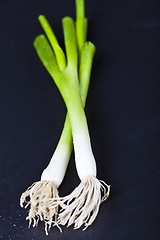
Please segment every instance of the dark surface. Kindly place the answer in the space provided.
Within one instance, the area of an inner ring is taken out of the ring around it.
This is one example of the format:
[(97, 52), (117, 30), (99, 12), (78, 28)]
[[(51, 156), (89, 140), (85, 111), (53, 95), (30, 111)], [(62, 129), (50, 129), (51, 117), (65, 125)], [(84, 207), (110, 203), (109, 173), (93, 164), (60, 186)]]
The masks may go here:
[[(160, 197), (159, 193), (160, 169), (160, 73), (159, 67), (160, 59), (160, 25), (159, 0), (146, 1), (138, 0), (130, 1), (86, 0), (86, 15), (89, 20), (88, 39), (95, 43), (97, 49), (95, 57), (89, 94), (86, 108), (92, 143), (98, 166), (98, 178), (102, 179), (111, 185), (111, 194), (109, 199), (101, 205), (100, 211), (96, 220), (90, 228), (84, 232), (64, 227), (62, 235), (56, 227), (50, 231), (49, 236), (45, 236), (43, 223), (39, 224), (38, 228), (29, 228), (25, 218), (28, 211), (19, 207), (19, 199), (22, 192), (35, 181), (39, 180), (42, 170), (46, 167), (58, 141), (62, 129), (66, 111), (63, 101), (56, 87), (46, 71), (41, 64), (32, 45), (34, 38), (39, 34), (43, 32), (37, 20), (38, 15), (43, 13), (49, 20), (59, 40), (63, 45), (63, 37), (61, 25), (61, 18), (67, 15), (75, 17), (75, 9), (74, 0), (67, 1), (63, 0), (56, 1), (52, 0), (29, 0), (25, 1), (15, 0), (1, 0), (0, 5), (0, 138), (0, 239), (7, 240), (32, 240), (69, 239), (126, 240), (131, 239), (160, 240), (158, 225), (160, 218)], [(74, 157), (73, 155), (65, 178), (60, 190), (61, 196), (69, 193), (79, 182), (74, 165)]]

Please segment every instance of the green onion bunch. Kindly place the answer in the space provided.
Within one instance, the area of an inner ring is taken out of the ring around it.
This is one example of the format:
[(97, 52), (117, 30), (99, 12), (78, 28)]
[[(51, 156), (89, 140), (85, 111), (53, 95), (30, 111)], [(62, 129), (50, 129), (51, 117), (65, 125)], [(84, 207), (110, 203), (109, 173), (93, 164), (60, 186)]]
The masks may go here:
[[(87, 20), (85, 17), (84, 0), (76, 0), (76, 21), (69, 17), (63, 17), (62, 22), (64, 35), (65, 53), (60, 46), (56, 37), (52, 29), (45, 16), (39, 15), (39, 21), (46, 35), (42, 34), (36, 37), (34, 44), (35, 49), (42, 63), (54, 81), (60, 92), (67, 108), (67, 112), (63, 130), (59, 141), (55, 151), (47, 167), (43, 170), (40, 181), (34, 183), (21, 195), (20, 204), (23, 208), (25, 202), (25, 208), (29, 207), (29, 213), (27, 217), (29, 221), (29, 225), (37, 226), (39, 221), (45, 221), (45, 231), (47, 236), (51, 226), (56, 226), (61, 230), (61, 225), (65, 225), (69, 226), (73, 224), (75, 229), (80, 228), (82, 225), (84, 230), (93, 223), (98, 213), (100, 204), (109, 197), (110, 187), (104, 181), (96, 179), (97, 170), (95, 158), (92, 150), (87, 121), (84, 109), (89, 86), (92, 64), (95, 51), (95, 47), (93, 43), (86, 41), (87, 27)], [(75, 161), (77, 172), (81, 182), (69, 195), (62, 197), (59, 196), (58, 188), (62, 182), (64, 177), (71, 154), (74, 145)]]

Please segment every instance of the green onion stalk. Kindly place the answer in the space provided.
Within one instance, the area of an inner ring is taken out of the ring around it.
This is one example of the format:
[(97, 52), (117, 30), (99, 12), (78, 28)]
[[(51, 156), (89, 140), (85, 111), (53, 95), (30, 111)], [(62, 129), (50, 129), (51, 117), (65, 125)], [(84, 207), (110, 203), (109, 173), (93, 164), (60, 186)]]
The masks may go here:
[[(43, 35), (39, 35), (34, 42), (34, 46), (41, 61), (53, 79), (59, 90), (64, 100), (68, 111), (66, 117), (63, 130), (58, 144), (49, 164), (42, 173), (40, 181), (35, 183), (22, 194), (20, 202), (21, 206), (26, 203), (25, 207), (30, 206), (29, 214), (27, 218), (30, 225), (37, 226), (40, 219), (45, 222), (45, 230), (47, 235), (52, 225), (57, 225), (60, 229), (59, 225), (69, 225), (74, 224), (74, 228), (80, 228), (83, 224), (85, 230), (94, 221), (98, 213), (101, 202), (108, 198), (110, 190), (110, 186), (103, 181), (96, 179), (97, 169), (96, 164), (91, 145), (87, 121), (85, 115), (84, 108), (88, 91), (93, 58), (95, 51), (95, 47), (93, 43), (86, 41), (87, 21), (85, 17), (84, 4), (84, 0), (76, 0), (76, 24), (71, 17), (66, 17), (62, 20), (66, 53), (66, 57), (60, 46), (47, 20), (43, 15), (39, 16), (39, 20), (43, 29), (46, 34), (47, 38)], [(64, 197), (60, 197), (57, 189), (62, 182), (65, 174), (72, 150), (74, 144), (75, 161), (77, 172), (81, 182), (70, 194)]]

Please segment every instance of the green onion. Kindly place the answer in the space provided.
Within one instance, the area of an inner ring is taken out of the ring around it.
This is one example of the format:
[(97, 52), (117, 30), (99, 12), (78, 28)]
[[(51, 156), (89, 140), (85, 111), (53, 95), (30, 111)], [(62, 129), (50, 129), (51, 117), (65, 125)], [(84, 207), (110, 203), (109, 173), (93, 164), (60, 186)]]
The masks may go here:
[[(53, 224), (60, 228), (59, 225), (69, 225), (74, 224), (74, 228), (80, 228), (84, 223), (84, 229), (91, 225), (98, 213), (100, 203), (109, 197), (110, 186), (96, 178), (97, 171), (95, 159), (92, 150), (86, 117), (84, 110), (89, 84), (93, 58), (95, 50), (95, 46), (90, 42), (85, 42), (87, 30), (87, 20), (84, 15), (84, 0), (76, 0), (76, 28), (74, 21), (69, 16), (62, 19), (63, 26), (66, 56), (60, 46), (46, 18), (42, 15), (39, 16), (39, 20), (43, 29), (46, 34), (47, 38), (42, 34), (37, 37), (34, 42), (34, 46), (41, 61), (53, 79), (59, 90), (64, 100), (68, 111), (62, 133), (56, 149), (47, 167), (42, 173), (40, 181), (35, 183), (22, 194), (20, 204), (27, 203), (25, 207), (30, 206), (29, 216), (28, 214), (29, 226), (33, 222), (33, 226), (38, 225), (39, 219), (45, 222), (45, 230), (47, 234)], [(80, 185), (70, 194), (64, 197), (60, 197), (57, 189), (60, 185), (64, 177), (71, 153), (73, 144), (74, 142), (75, 161), (78, 175), (81, 181)], [(59, 205), (61, 208), (61, 213), (58, 212)], [(105, 193), (101, 197), (101, 190)], [(29, 195), (29, 201), (26, 200)]]

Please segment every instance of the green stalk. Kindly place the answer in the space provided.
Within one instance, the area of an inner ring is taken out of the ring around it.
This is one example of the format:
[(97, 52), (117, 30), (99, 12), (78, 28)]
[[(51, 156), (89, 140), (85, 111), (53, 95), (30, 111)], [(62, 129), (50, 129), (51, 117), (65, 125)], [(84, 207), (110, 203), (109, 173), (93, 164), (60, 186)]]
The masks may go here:
[[(76, 113), (75, 116), (78, 119), (72, 124), (74, 124), (79, 121), (78, 113), (83, 108), (81, 100), (79, 93), (79, 88), (77, 74), (77, 58), (76, 35), (74, 25), (74, 23), (72, 19), (68, 17), (67, 17), (63, 19), (63, 24), (65, 43), (66, 50), (68, 63), (68, 67), (63, 71), (63, 73), (59, 70), (58, 65), (56, 61), (56, 58), (49, 45), (46, 38), (42, 35), (41, 35), (35, 39), (34, 45), (41, 60), (48, 71), (53, 78), (63, 97), (67, 107), (70, 112), (71, 110), (69, 109), (75, 108)], [(84, 115), (84, 111), (82, 110), (81, 116)], [(85, 117), (82, 117), (82, 118), (85, 123)], [(76, 105), (80, 107), (75, 107)]]
[(93, 59), (95, 51), (95, 47), (93, 43), (89, 42), (85, 42), (82, 50), (80, 63), (79, 74), (80, 90), (83, 104), (85, 105), (85, 103), (87, 96), (89, 86), (89, 82), (92, 66)]
[(84, 0), (76, 0), (76, 31), (78, 47), (79, 53), (81, 53), (83, 46), (83, 45), (85, 41), (87, 25), (87, 20), (85, 18), (85, 13)]
[[(84, 107), (86, 99), (89, 85), (91, 70), (91, 69), (93, 58), (95, 51), (95, 46), (91, 43), (86, 42), (84, 45), (82, 52), (81, 59), (79, 75), (80, 87), (81, 94), (83, 105)], [(58, 70), (58, 65), (57, 65), (55, 56), (46, 38), (44, 35), (40, 35), (35, 39), (34, 44), (34, 46), (43, 64), (52, 77), (54, 77), (54, 74), (58, 76), (59, 74), (61, 75), (59, 68)], [(59, 141), (55, 151), (54, 155), (60, 151), (65, 147), (66, 157), (67, 161), (70, 161), (69, 160), (72, 150), (73, 145), (72, 140), (72, 134), (69, 117), (68, 114), (67, 114), (63, 130)], [(62, 85), (66, 79), (62, 76), (59, 77), (59, 83), (60, 81)], [(68, 165), (68, 162), (67, 163), (66, 161), (66, 166)], [(65, 170), (63, 174), (64, 176), (65, 172)], [(73, 102), (74, 104), (74, 100), (73, 98)]]
[[(87, 142), (90, 142), (89, 137), (87, 124), (84, 111), (83, 108), (81, 99), (79, 93), (79, 88), (78, 83), (77, 76), (73, 74), (70, 72), (70, 68), (67, 67), (63, 72), (60, 71), (56, 62), (56, 59), (54, 54), (47, 40), (44, 35), (40, 35), (35, 39), (34, 44), (34, 45), (39, 56), (42, 62), (54, 80), (62, 95), (68, 109), (69, 113), (70, 121), (72, 126), (72, 130), (73, 136), (76, 136), (77, 131), (85, 132), (87, 140)], [(90, 54), (88, 54), (88, 59), (93, 58), (94, 50), (95, 50), (94, 45), (90, 44), (86, 44), (84, 49), (88, 47), (90, 50)], [(68, 52), (74, 49), (69, 48), (67, 44), (66, 45), (66, 50), (69, 56), (72, 56), (67, 58), (73, 60), (73, 58), (77, 55), (73, 54), (73, 55)], [(67, 28), (74, 27), (72, 24), (69, 24), (65, 25), (64, 23), (64, 27), (67, 26), (65, 30), (68, 35), (71, 31), (73, 35), (73, 33), (70, 29), (67, 33)], [(85, 64), (81, 64), (82, 66), (81, 71), (85, 72), (86, 65)], [(88, 77), (90, 76), (91, 65), (92, 59), (89, 63), (89, 69), (88, 67), (89, 72)], [(84, 56), (82, 60), (86, 58), (86, 49), (84, 52)], [(66, 135), (65, 132), (62, 136), (66, 139)], [(80, 75), (84, 78), (85, 78), (83, 74)], [(71, 67), (71, 64), (67, 65)], [(86, 91), (83, 92), (86, 93)], [(68, 127), (68, 122), (67, 125)]]
[(72, 18), (68, 17), (64, 17), (62, 20), (63, 29), (65, 42), (65, 46), (67, 58), (67, 65), (73, 69), (77, 69), (78, 58), (77, 47), (77, 40), (76, 35), (74, 22)]
[[(68, 17), (63, 18), (62, 22), (63, 26), (64, 35), (66, 52), (67, 56), (67, 66), (65, 69), (66, 60), (65, 56), (47, 20), (42, 14), (39, 18), (41, 25), (49, 40), (53, 50), (54, 50), (55, 56), (52, 52), (50, 46), (46, 40), (45, 36), (38, 36), (35, 40), (34, 45), (40, 58), (44, 65), (52, 76), (56, 74), (58, 75), (63, 72), (63, 76), (57, 84), (58, 87), (61, 92), (60, 88), (61, 82), (65, 83), (63, 77), (66, 77), (72, 85), (76, 88), (79, 96), (79, 91), (77, 75), (77, 58), (78, 60), (77, 51), (77, 41), (79, 37), (83, 46), (79, 52), (81, 56), (79, 66), (79, 78), (81, 98), (79, 100), (80, 106), (82, 103), (84, 108), (87, 95), (89, 84), (92, 63), (95, 50), (95, 46), (89, 42), (84, 44), (84, 40), (87, 33), (87, 19), (83, 17), (84, 25), (78, 25), (79, 31), (81, 27), (82, 28), (80, 32), (83, 32), (84, 39), (80, 37), (82, 35), (76, 36), (75, 32), (74, 23), (72, 19)], [(66, 161), (62, 165), (66, 164), (66, 168), (70, 157), (73, 145), (72, 134), (69, 117), (67, 112), (66, 118), (61, 136), (55, 151), (53, 155), (53, 162), (61, 153), (63, 151), (65, 157), (62, 156), (59, 161)], [(82, 16), (79, 13), (80, 9), (84, 9), (84, 2), (80, 0), (76, 1), (77, 13), (77, 20), (79, 20), (79, 16)], [(75, 103), (76, 96), (72, 98), (71, 104)], [(49, 56), (47, 61), (46, 52)], [(58, 66), (59, 68), (62, 71), (58, 71)], [(52, 160), (51, 158), (50, 165), (51, 165)], [(57, 61), (56, 65), (55, 57)], [(65, 174), (65, 169), (64, 172), (62, 175)], [(79, 116), (77, 121), (79, 121)], [(63, 167), (60, 168), (63, 169)]]
[[(79, 77), (80, 91), (83, 104), (83, 107), (85, 107), (86, 100), (89, 86), (90, 80), (91, 71), (93, 59), (95, 51), (95, 46), (91, 43), (86, 42), (82, 50), (81, 57), (80, 68), (79, 73)], [(59, 151), (63, 145), (65, 144), (68, 150), (68, 156), (70, 156), (72, 151), (73, 144), (71, 127), (70, 125), (69, 116), (67, 112), (63, 130), (59, 141), (57, 147), (55, 151)]]
[(38, 18), (41, 25), (44, 31), (45, 32), (48, 39), (55, 53), (58, 65), (61, 70), (63, 70), (66, 66), (66, 59), (63, 51), (60, 46), (54, 33), (49, 23), (44, 15), (40, 15)]

